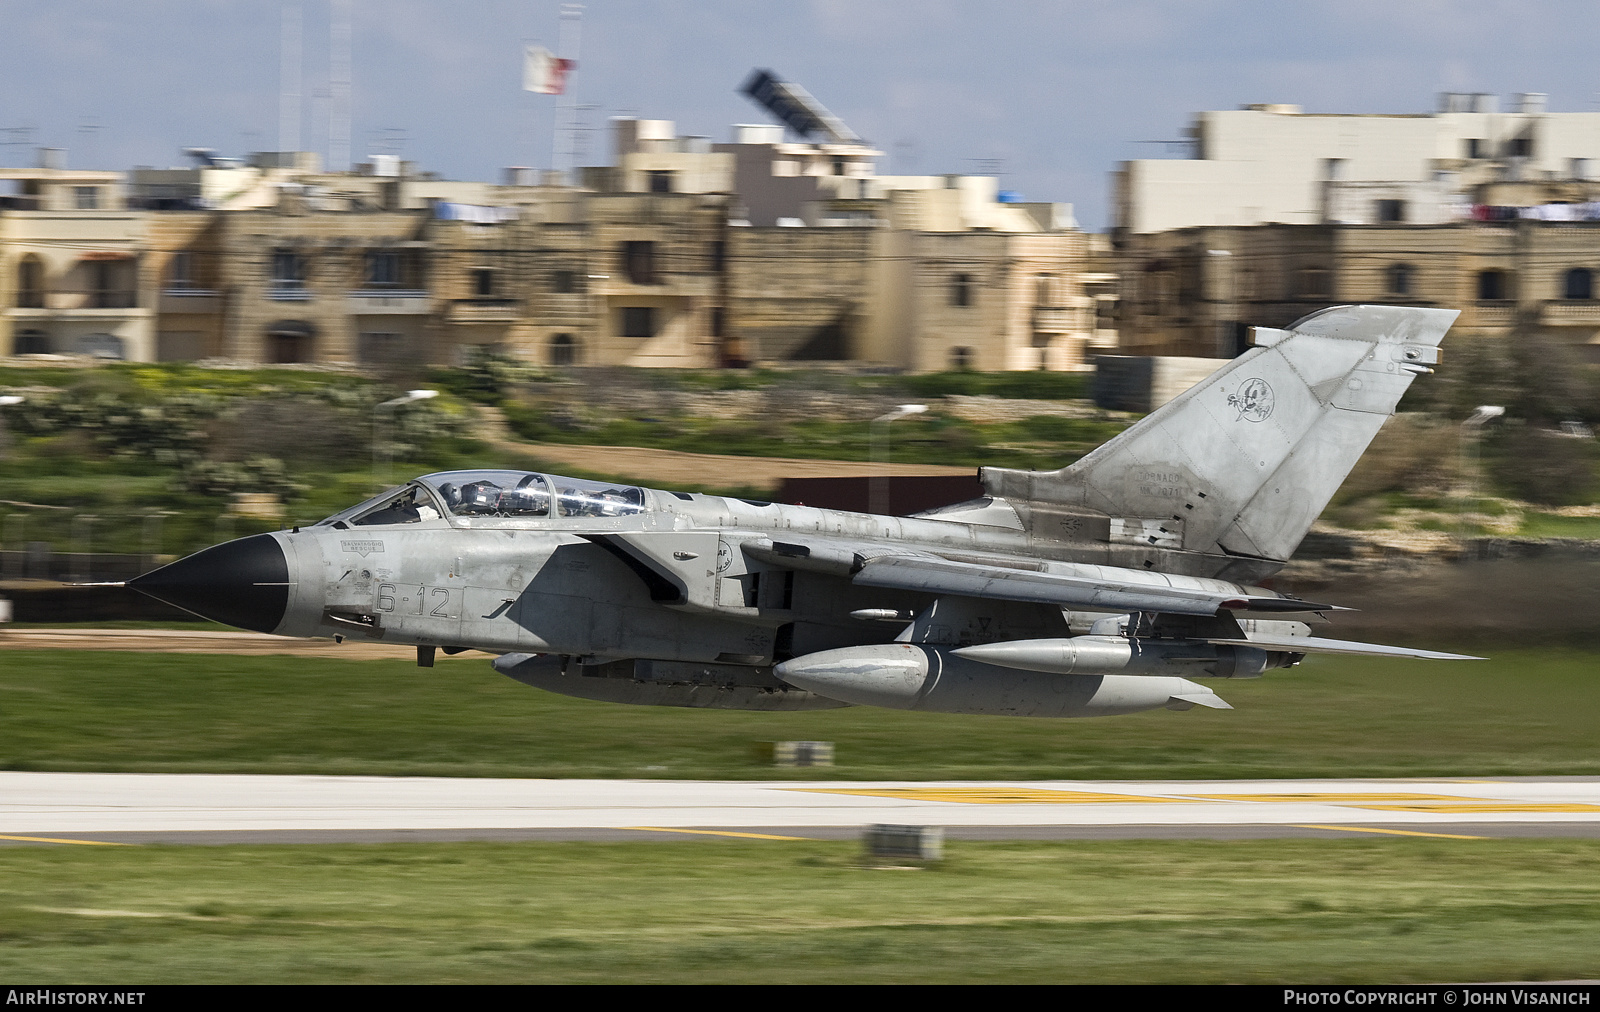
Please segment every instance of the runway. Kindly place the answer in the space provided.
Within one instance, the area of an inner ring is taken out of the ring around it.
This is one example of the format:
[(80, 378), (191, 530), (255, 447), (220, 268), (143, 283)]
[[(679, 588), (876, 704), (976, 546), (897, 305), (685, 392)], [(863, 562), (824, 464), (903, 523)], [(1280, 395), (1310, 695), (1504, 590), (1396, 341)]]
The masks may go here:
[(1600, 837), (1600, 777), (1228, 781), (862, 782), (571, 780), (0, 772), (0, 843), (265, 843), (549, 839), (822, 839), (852, 837), (871, 823), (942, 826), (953, 839), (1234, 838), (1376, 835), (1471, 838), (1530, 835)]

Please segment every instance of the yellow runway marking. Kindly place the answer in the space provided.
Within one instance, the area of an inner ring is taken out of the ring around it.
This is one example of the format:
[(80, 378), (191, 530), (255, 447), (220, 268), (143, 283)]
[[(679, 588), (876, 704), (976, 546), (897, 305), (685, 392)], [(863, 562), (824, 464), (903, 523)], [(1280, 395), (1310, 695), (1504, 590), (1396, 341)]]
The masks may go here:
[(1348, 804), (1408, 804), (1442, 802), (1458, 803), (1463, 802), (1480, 803), (1487, 799), (1467, 798), (1457, 795), (1446, 795), (1406, 793), (1278, 793), (1274, 794), (1206, 794), (1184, 795), (1188, 797), (1205, 800), (1275, 803)]
[(46, 843), (86, 845), (115, 846), (134, 846), (132, 844), (118, 842), (76, 839), (54, 838), (30, 836), (0, 835), (0, 840)]
[(1600, 806), (1575, 803), (1533, 803), (1477, 801), (1466, 799), (1464, 803), (1438, 804), (1434, 803), (1416, 804), (1363, 804), (1355, 806), (1372, 810), (1421, 811), (1447, 813), (1553, 813), (1600, 812)]
[(1600, 813), (1600, 805), (1576, 803), (1547, 803), (1507, 801), (1451, 795), (1394, 792), (1326, 793), (1192, 794), (1166, 796), (1118, 794), (1033, 788), (970, 788), (781, 788), (792, 791), (863, 796), (959, 804), (1153, 804), (1217, 802), (1271, 804), (1311, 804), (1361, 808), (1366, 810), (1432, 812), (1442, 814), (1524, 813)]
[(856, 789), (782, 788), (793, 791), (892, 798), (953, 803), (982, 804), (1049, 803), (1185, 803), (1194, 799), (1182, 797), (1176, 798), (1025, 788), (910, 788)]
[(809, 841), (811, 838), (728, 831), (718, 831), (663, 827), (633, 826), (635, 827), (621, 827), (628, 830), (703, 835), (785, 841)]
[(1300, 825), (1296, 828), (1300, 828), (1392, 835), (1474, 840), (1486, 839), (1486, 837), (1425, 832), (1338, 825)]

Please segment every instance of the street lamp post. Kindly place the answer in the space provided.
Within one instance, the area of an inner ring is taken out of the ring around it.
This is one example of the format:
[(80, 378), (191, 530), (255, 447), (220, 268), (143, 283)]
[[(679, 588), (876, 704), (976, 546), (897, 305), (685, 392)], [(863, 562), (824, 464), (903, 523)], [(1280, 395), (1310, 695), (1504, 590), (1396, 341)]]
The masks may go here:
[(385, 411), (392, 411), (402, 405), (437, 397), (439, 392), (431, 389), (408, 390), (404, 395), (376, 405), (373, 411), (372, 454), (372, 467), (374, 479), (380, 491), (389, 485), (390, 456), (385, 449), (382, 453), (383, 466), (380, 472), (380, 449), (385, 446), (380, 438), (380, 422)]
[(1466, 531), (1466, 508), (1468, 500), (1476, 505), (1479, 493), (1479, 448), (1482, 428), (1491, 421), (1504, 415), (1504, 406), (1482, 405), (1476, 408), (1469, 417), (1461, 423), (1460, 457), (1463, 474), (1468, 483), (1468, 494), (1462, 505), (1461, 514), (1461, 527), (1464, 538)]
[[(19, 513), (8, 513), (5, 519), (6, 536), (0, 539), (0, 547), (11, 541), (16, 541), (19, 561), (17, 568), (19, 576), (25, 574), (26, 545), (22, 543), (26, 537), (14, 538), (9, 535), (14, 525), (25, 531), (26, 515)], [(18, 395), (0, 395), (0, 407), (7, 407), (22, 403), (26, 399)], [(0, 414), (0, 454), (7, 450), (7, 440), (4, 417)], [(0, 577), (4, 576), (4, 566), (0, 563)]]
[(889, 426), (893, 421), (912, 415), (926, 412), (929, 408), (923, 404), (902, 404), (892, 411), (873, 419), (869, 426), (869, 462), (874, 465), (874, 473), (869, 476), (869, 512), (878, 515), (886, 514), (889, 509), (889, 492), (887, 476), (876, 473), (880, 458), (880, 440), (884, 450), (888, 449)]
[[(0, 407), (7, 407), (23, 403), (25, 398), (19, 395), (5, 395), (0, 397)], [(4, 451), (7, 447), (4, 417), (0, 414), (0, 452)]]

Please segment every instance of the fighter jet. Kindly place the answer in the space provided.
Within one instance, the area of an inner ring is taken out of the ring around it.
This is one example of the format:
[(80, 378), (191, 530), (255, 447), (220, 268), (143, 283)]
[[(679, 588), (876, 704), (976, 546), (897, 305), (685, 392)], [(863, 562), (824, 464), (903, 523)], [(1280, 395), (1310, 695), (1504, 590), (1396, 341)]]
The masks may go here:
[(1255, 328), (1253, 348), (1080, 460), (1056, 471), (981, 468), (982, 497), (906, 517), (854, 513), (509, 470), (457, 471), (424, 475), (308, 527), (240, 539), (207, 549), (131, 581), (132, 588), (209, 619), (282, 636), (365, 639), (416, 646), (419, 665), (431, 666), (436, 652), (488, 651), (501, 674), (551, 692), (620, 703), (764, 710), (805, 710), (860, 705), (940, 712), (1059, 717), (1114, 715), (1150, 709), (1229, 708), (1209, 683), (1295, 665), (1312, 652), (1468, 660), (1459, 655), (1314, 637), (1306, 618), (1338, 609), (1259, 586), (1283, 566), (1416, 376), (1429, 372), (1456, 311), (1346, 305), (1313, 313), (1284, 330)]

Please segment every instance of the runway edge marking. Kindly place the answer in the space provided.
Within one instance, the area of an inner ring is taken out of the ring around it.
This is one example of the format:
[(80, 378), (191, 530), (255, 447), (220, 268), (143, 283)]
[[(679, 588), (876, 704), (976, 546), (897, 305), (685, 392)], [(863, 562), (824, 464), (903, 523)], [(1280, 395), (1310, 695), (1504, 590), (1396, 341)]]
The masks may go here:
[(620, 827), (626, 830), (652, 832), (674, 833), (783, 841), (795, 841), (814, 842), (812, 838), (729, 831), (705, 830), (698, 829), (642, 826)]
[(1415, 831), (1341, 825), (1328, 825), (1300, 824), (1295, 828), (1392, 835), (1469, 840), (1484, 840), (1488, 837)]
[(134, 844), (111, 841), (107, 841), (30, 836), (12, 835), (0, 835), (0, 840), (23, 842), (101, 846), (137, 846)]

